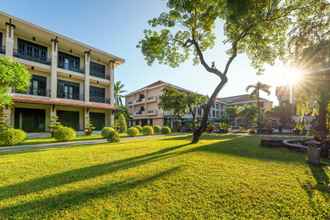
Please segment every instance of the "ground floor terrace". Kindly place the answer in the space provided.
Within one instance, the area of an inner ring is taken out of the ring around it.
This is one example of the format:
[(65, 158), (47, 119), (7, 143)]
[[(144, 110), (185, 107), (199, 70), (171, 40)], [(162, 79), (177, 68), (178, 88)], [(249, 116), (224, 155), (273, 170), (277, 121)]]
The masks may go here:
[(199, 143), (191, 145), (191, 136), (171, 136), (127, 141), (113, 144), (107, 143), (85, 146), (32, 149), (25, 151), (0, 153), (0, 167), (2, 171), (0, 185), (0, 219), (172, 219), (330, 219), (330, 168), (329, 161), (323, 161), (322, 166), (312, 166), (306, 162), (305, 154), (294, 152), (284, 148), (269, 148), (259, 146), (260, 139), (256, 136), (226, 134), (228, 135), (204, 135)]
[(113, 121), (113, 109), (97, 108), (97, 105), (88, 106), (80, 105), (75, 105), (74, 100), (71, 104), (62, 102), (64, 103), (59, 102), (56, 104), (42, 103), (20, 102), (16, 101), (8, 111), (8, 119), (10, 126), (16, 128), (21, 129), (29, 133), (40, 132), (48, 132), (51, 121), (57, 115), (58, 120), (62, 125), (70, 127), (78, 131), (82, 131), (89, 126), (90, 122), (95, 128), (95, 130), (100, 130), (106, 126), (111, 126)]

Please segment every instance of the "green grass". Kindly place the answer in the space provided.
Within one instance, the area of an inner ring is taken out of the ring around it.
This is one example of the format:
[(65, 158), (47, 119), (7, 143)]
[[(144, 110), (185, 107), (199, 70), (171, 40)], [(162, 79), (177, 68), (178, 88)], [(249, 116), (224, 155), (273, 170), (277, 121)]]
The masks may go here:
[(123, 143), (63, 148), (41, 149), (33, 151), (0, 154), (0, 219), (245, 219), (330, 219), (329, 164), (318, 167), (311, 166), (306, 163), (304, 154), (292, 152), (285, 149), (274, 149), (258, 147), (259, 139), (252, 136), (214, 135), (205, 137), (197, 144), (190, 144), (190, 140), (184, 137), (170, 137), (148, 140), (136, 140)]

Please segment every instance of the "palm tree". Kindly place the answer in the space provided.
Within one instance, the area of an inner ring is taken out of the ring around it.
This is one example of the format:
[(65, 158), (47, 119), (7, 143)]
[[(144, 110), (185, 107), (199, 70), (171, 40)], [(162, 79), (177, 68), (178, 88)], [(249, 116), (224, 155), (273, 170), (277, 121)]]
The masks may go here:
[(256, 97), (257, 107), (257, 125), (258, 131), (260, 131), (261, 119), (261, 114), (260, 97), (260, 90), (268, 94), (266, 95), (270, 95), (270, 90), (271, 86), (260, 82), (258, 82), (254, 85), (251, 85), (247, 86), (246, 90), (247, 92), (251, 89), (253, 89), (250, 95)]
[(124, 84), (121, 83), (121, 81), (116, 81), (114, 85), (114, 89), (115, 103), (120, 106), (123, 106), (122, 98), (124, 97), (123, 94), (124, 93), (127, 91), (122, 88), (124, 88)]

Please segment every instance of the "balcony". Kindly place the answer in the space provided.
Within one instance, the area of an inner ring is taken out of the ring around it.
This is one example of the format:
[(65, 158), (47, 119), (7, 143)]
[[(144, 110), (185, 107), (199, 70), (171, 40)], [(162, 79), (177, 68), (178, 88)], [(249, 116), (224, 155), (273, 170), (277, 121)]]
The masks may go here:
[(103, 97), (95, 96), (91, 96), (90, 98), (90, 102), (103, 103), (107, 104), (111, 104), (111, 100), (112, 99)]
[(134, 113), (134, 116), (142, 116), (144, 112), (145, 111), (140, 111), (142, 110), (139, 111)]
[(0, 46), (0, 54), (5, 54), (5, 47), (4, 46)]
[(141, 104), (145, 102), (145, 98), (141, 98), (137, 100), (136, 99), (135, 104)]
[(158, 111), (156, 110), (149, 110), (147, 111), (147, 115), (150, 115), (148, 116), (153, 115), (157, 115)]
[(51, 59), (49, 57), (45, 56), (46, 57), (39, 56), (35, 56), (29, 55), (25, 53), (18, 50), (14, 50), (13, 52), (13, 56), (17, 58), (18, 58), (31, 61), (36, 62), (47, 65), (50, 65), (51, 63)]
[(82, 74), (84, 74), (84, 71), (81, 69), (77, 67), (75, 67), (68, 65), (60, 64), (59, 62), (58, 67), (58, 68), (62, 68), (61, 69), (70, 71)]
[(13, 93), (24, 95), (40, 96), (45, 97), (50, 97), (51, 93), (51, 91), (49, 90), (44, 89), (40, 88), (36, 89), (29, 89), (29, 90), (24, 92), (20, 91), (17, 91), (13, 90)]
[(152, 96), (147, 98), (147, 102), (153, 102), (157, 101), (157, 97), (156, 96)]

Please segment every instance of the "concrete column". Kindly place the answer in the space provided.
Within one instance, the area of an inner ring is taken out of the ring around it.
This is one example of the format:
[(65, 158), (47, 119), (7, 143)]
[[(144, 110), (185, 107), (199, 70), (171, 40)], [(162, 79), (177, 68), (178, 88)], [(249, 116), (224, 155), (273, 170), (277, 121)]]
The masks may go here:
[(89, 108), (85, 108), (84, 111), (84, 129), (86, 129), (87, 128), (90, 121)]
[(109, 68), (110, 78), (111, 83), (110, 86), (110, 100), (112, 105), (116, 104), (115, 103), (114, 88), (114, 82), (115, 84), (114, 76), (114, 72), (115, 64), (112, 60), (108, 66), (109, 67), (108, 70)]
[(105, 115), (106, 113), (105, 121), (106, 119), (105, 124), (105, 126), (109, 127), (113, 127), (114, 125), (114, 115), (112, 111), (113, 110), (106, 110), (106, 111)]
[(6, 56), (10, 56), (11, 57), (13, 56), (14, 46), (14, 32), (15, 26), (12, 22), (12, 19), (10, 19), (9, 22), (6, 23), (6, 35), (5, 46), (6, 44), (5, 52)]
[(85, 54), (85, 72), (84, 89), (84, 98), (85, 102), (89, 102), (90, 100), (90, 55), (91, 51), (86, 51)]
[(50, 93), (50, 97), (52, 98), (56, 98), (57, 96), (57, 74), (58, 56), (58, 41), (57, 37), (51, 40), (52, 45), (51, 56), (51, 68)]

